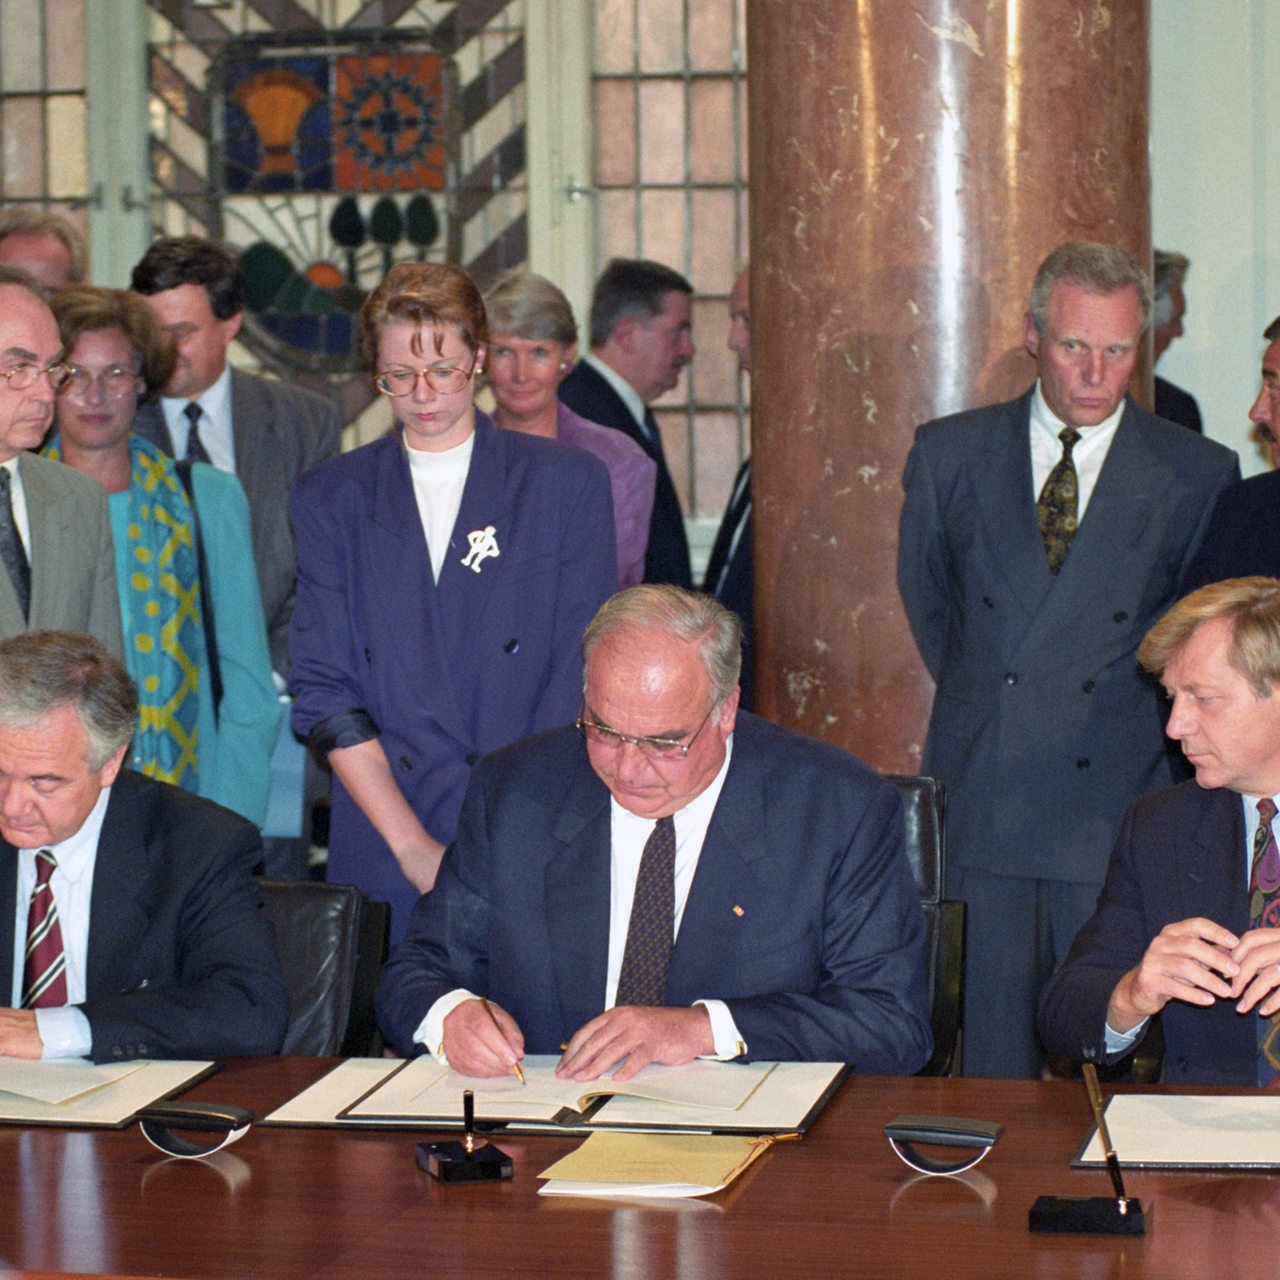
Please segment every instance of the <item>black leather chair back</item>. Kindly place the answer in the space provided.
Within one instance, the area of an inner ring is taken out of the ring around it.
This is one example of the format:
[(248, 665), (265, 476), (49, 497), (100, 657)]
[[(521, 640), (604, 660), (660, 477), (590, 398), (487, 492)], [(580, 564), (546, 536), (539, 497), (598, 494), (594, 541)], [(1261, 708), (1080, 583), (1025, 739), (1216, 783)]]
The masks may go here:
[(374, 1011), (377, 977), (388, 950), (389, 905), (369, 900), (359, 888), (302, 880), (261, 880), (266, 917), (271, 921), (290, 999), (290, 1019), (281, 1053), (314, 1056), (368, 1056), (380, 1049)]
[(897, 787), (903, 805), (906, 834), (906, 851), (919, 890), (926, 920), (928, 954), (927, 958), (934, 1054), (919, 1074), (953, 1076), (960, 1071), (960, 1033), (962, 1024), (965, 909), (963, 902), (945, 900), (945, 787), (935, 779), (916, 776), (892, 776), (888, 779)]

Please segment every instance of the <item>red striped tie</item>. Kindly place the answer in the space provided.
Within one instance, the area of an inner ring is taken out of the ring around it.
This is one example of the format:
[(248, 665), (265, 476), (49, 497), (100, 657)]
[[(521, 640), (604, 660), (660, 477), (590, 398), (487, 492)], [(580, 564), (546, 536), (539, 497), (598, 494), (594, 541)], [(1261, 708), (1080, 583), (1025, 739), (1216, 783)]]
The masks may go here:
[(51, 850), (43, 849), (35, 854), (37, 880), (30, 899), (25, 960), (23, 1009), (65, 1006), (68, 1002), (63, 944), (57, 909), (50, 881), (57, 864)]

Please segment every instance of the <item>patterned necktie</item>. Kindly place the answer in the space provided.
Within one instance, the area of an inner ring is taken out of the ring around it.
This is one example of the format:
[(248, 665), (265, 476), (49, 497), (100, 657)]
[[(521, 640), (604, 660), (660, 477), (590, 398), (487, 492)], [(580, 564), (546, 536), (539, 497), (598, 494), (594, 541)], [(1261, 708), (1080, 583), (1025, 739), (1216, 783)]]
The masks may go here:
[(210, 464), (210, 458), (199, 436), (198, 426), (202, 413), (201, 407), (197, 401), (191, 401), (182, 409), (190, 424), (185, 455), (186, 461)]
[(1063, 445), (1062, 457), (1048, 476), (1037, 502), (1037, 515), (1051, 574), (1056, 576), (1065, 560), (1077, 527), (1078, 511), (1078, 477), (1071, 451), (1081, 436), (1076, 429), (1069, 427), (1058, 433)]
[[(1254, 837), (1249, 890), (1249, 928), (1280, 928), (1280, 855), (1272, 826), (1278, 808), (1269, 797), (1258, 801), (1259, 825)], [(1271, 1085), (1280, 1071), (1280, 1014), (1259, 1019), (1258, 1054), (1258, 1084)]]
[(11, 477), (8, 468), (0, 466), (0, 555), (14, 588), (24, 619), (29, 617), (30, 589), (30, 568), (24, 547), (13, 516), (11, 497)]
[(49, 849), (42, 849), (35, 854), (37, 880), (29, 904), (22, 1007), (27, 1009), (65, 1006), (68, 1002), (63, 944), (57, 909), (50, 882), (57, 860)]
[(673, 941), (674, 919), (674, 866), (676, 846), (673, 817), (667, 816), (658, 820), (643, 849), (616, 996), (615, 1005), (657, 1005), (662, 1002)]

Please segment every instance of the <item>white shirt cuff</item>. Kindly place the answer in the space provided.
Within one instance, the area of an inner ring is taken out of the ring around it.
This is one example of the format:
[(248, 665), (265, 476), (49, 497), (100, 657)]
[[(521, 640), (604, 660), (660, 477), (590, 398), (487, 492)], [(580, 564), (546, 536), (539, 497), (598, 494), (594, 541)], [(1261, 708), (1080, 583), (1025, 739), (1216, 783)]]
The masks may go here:
[(1122, 1033), (1114, 1030), (1109, 1025), (1105, 1025), (1104, 1032), (1104, 1047), (1108, 1057), (1123, 1053), (1133, 1046), (1140, 1037), (1149, 1020), (1145, 1018), (1130, 1031)]
[(479, 998), (466, 989), (455, 989), (438, 998), (429, 1009), (425, 1017), (413, 1035), (413, 1041), (425, 1045), (428, 1051), (441, 1065), (450, 1066), (443, 1046), (444, 1020), (456, 1007), (467, 1000)]
[(42, 1059), (77, 1057), (87, 1057), (92, 1051), (92, 1033), (86, 1016), (77, 1005), (35, 1009), (37, 1028), (43, 1046), (41, 1055)]
[(718, 1000), (698, 1000), (693, 1004), (706, 1008), (710, 1019), (713, 1034), (714, 1052), (710, 1055), (702, 1055), (706, 1060), (728, 1061), (741, 1056), (747, 1052), (747, 1047), (725, 1002)]

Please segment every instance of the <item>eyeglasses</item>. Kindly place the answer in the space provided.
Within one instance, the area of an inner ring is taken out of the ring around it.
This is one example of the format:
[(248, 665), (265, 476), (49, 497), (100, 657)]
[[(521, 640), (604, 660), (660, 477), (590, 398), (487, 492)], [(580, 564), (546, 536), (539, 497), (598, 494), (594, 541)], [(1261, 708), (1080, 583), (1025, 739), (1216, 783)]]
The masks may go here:
[(60, 362), (43, 368), (31, 363), (20, 363), (6, 370), (0, 370), (0, 376), (6, 379), (11, 390), (20, 391), (31, 387), (42, 376), (47, 378), (52, 389), (57, 392), (65, 385), (71, 376), (71, 369)]
[(696, 730), (687, 740), (658, 737), (635, 736), (627, 735), (592, 720), (580, 716), (574, 724), (588, 743), (609, 749), (619, 750), (625, 745), (631, 745), (637, 748), (646, 759), (651, 761), (685, 759), (716, 708), (714, 704)]
[(95, 375), (90, 371), (75, 365), (67, 365), (67, 376), (60, 389), (78, 397), (85, 397), (95, 384), (101, 388), (105, 397), (111, 399), (119, 399), (136, 390), (139, 374), (134, 370), (118, 366), (112, 366)]
[(404, 367), (395, 367), (377, 372), (374, 380), (378, 390), (389, 396), (398, 397), (409, 395), (416, 389), (419, 378), (423, 379), (432, 390), (441, 395), (455, 394), (463, 390), (478, 369), (475, 359), (467, 370), (457, 366), (437, 366), (432, 368), (417, 370)]

